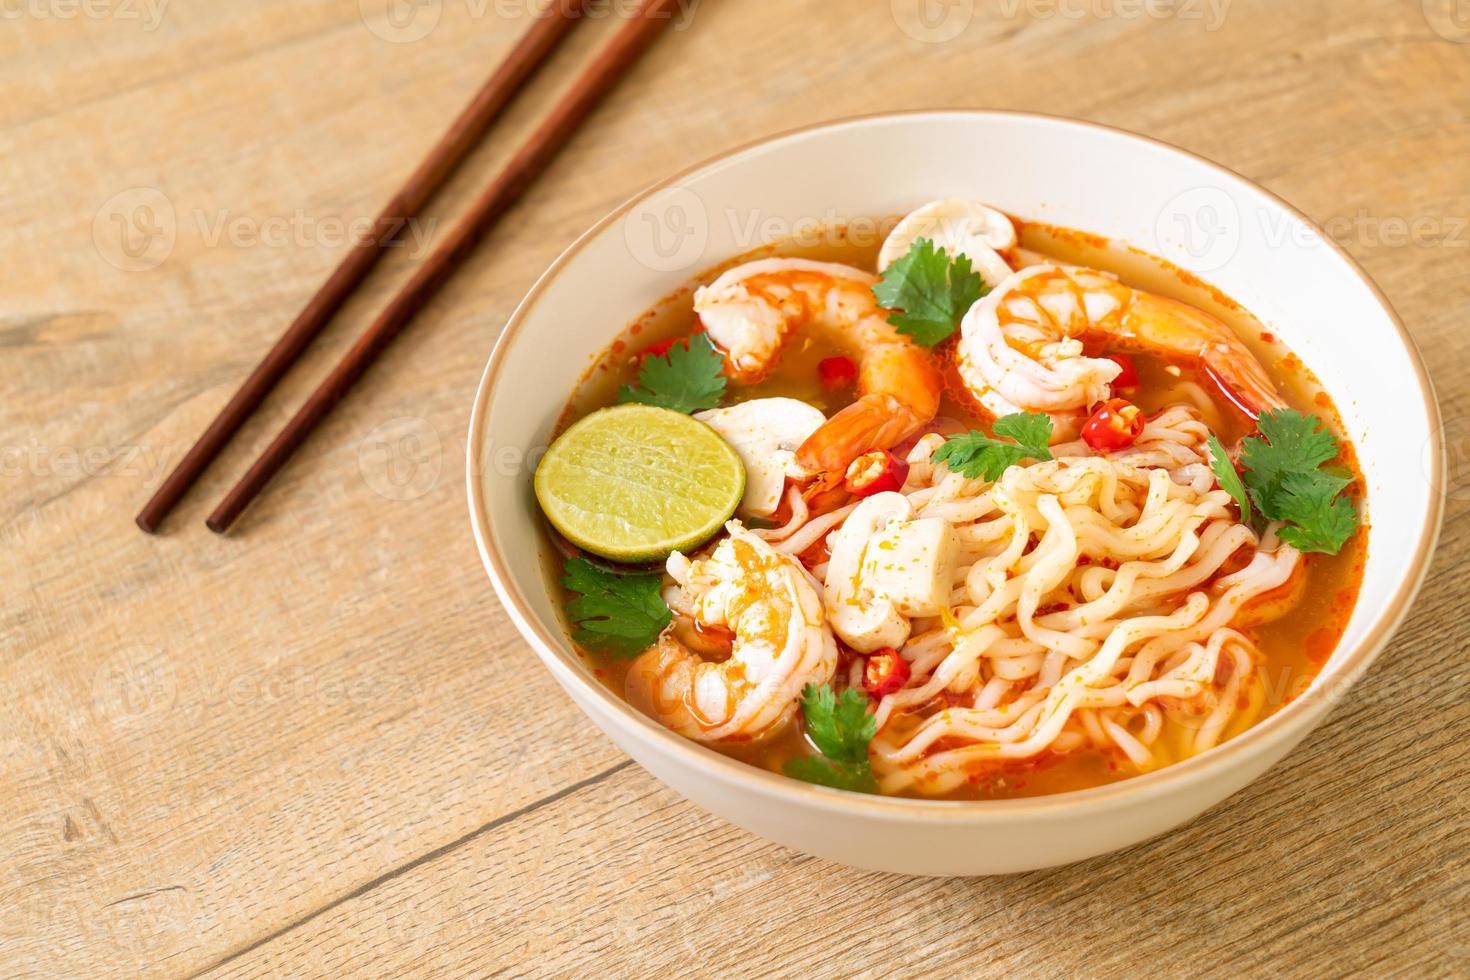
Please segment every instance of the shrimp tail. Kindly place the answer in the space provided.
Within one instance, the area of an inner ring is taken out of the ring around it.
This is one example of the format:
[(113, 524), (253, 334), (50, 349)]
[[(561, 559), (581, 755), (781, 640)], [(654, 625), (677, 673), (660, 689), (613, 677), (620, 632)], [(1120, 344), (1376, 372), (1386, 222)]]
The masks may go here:
[(817, 485), (826, 488), (841, 482), (850, 464), (863, 453), (881, 449), (889, 449), (918, 432), (933, 416), (923, 417), (893, 395), (870, 392), (834, 415), (797, 449), (797, 463), (810, 475)]
[(1270, 380), (1258, 366), (1242, 362), (1237, 358), (1229, 357), (1227, 352), (1217, 353), (1212, 350), (1205, 353), (1201, 359), (1206, 374), (1217, 388), (1228, 400), (1253, 421), (1257, 421), (1263, 413), (1284, 407), (1285, 403)]
[(1202, 310), (1172, 299), (1140, 292), (1133, 294), (1133, 301), (1125, 319), (1126, 332), (1138, 336), (1146, 350), (1150, 348), (1166, 353), (1195, 354), (1206, 374), (1222, 394), (1243, 413), (1255, 421), (1265, 411), (1284, 407), (1285, 403), (1259, 361), (1223, 322)]

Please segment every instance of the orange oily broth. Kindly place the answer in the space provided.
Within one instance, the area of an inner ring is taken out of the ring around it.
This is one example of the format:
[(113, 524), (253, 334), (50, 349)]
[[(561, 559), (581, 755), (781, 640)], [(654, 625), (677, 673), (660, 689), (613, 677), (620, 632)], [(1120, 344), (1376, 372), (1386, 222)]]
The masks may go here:
[[(1130, 285), (1190, 303), (1226, 321), (1261, 360), (1289, 405), (1321, 417), (1341, 435), (1342, 429), (1336, 410), (1313, 376), (1253, 316), (1222, 294), (1162, 260), (1096, 236), (1038, 223), (1018, 222), (1022, 254), (1034, 261), (1043, 258), (1110, 271)], [(1288, 617), (1244, 630), (1261, 649), (1264, 700), (1254, 724), (1302, 693), (1336, 647), (1355, 603), (1366, 555), (1366, 534), (1359, 533), (1338, 556), (1308, 555), (1299, 599)], [(990, 765), (947, 798), (972, 800), (1028, 797), (1088, 788), (1125, 779), (1140, 772), (1119, 751), (1086, 750), (1065, 755), (1047, 754), (1027, 762)], [(690, 286), (670, 295), (627, 327), (593, 363), (560, 420), (559, 431), (591, 411), (615, 403), (618, 386), (636, 380), (636, 352), (663, 339), (686, 336), (697, 328)], [(1140, 372), (1140, 389), (1124, 394), (1149, 413), (1179, 400), (1196, 404), (1200, 388), (1209, 395), (1201, 414), (1228, 446), (1252, 431), (1251, 422), (1218, 397), (1208, 378), (1184, 365), (1171, 365), (1156, 357), (1130, 352)], [(822, 358), (845, 352), (800, 336), (787, 346), (776, 369), (759, 384), (727, 388), (726, 404), (760, 397), (787, 396), (807, 401), (830, 415), (852, 400), (852, 390), (831, 396), (818, 382), (817, 365)], [(869, 271), (875, 268), (879, 242), (848, 240), (840, 229), (833, 229), (820, 246), (777, 245), (763, 247), (706, 272), (698, 281), (707, 284), (732, 265), (777, 254), (844, 263)], [(779, 773), (788, 759), (813, 752), (798, 725), (757, 742), (710, 746), (726, 755)], [(975, 413), (952, 371), (946, 371), (949, 380), (940, 415), (983, 429), (989, 420)], [(622, 698), (629, 661), (580, 650), (597, 678)], [(549, 540), (546, 566), (553, 593), (568, 598), (554, 579), (560, 575), (565, 544)], [(683, 636), (695, 648), (710, 649), (708, 637)], [(1226, 732), (1229, 738), (1248, 726), (1237, 723)], [(1170, 755), (1166, 734), (1159, 755)], [(1351, 447), (1343, 455), (1353, 464)]]

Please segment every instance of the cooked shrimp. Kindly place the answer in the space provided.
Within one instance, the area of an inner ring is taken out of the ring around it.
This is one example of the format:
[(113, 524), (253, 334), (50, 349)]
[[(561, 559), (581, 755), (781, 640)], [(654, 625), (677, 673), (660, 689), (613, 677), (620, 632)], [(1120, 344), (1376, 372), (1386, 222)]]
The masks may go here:
[(859, 359), (859, 399), (833, 416), (798, 448), (797, 461), (820, 486), (840, 482), (849, 463), (867, 451), (890, 448), (916, 432), (938, 413), (942, 383), (930, 353), (891, 327), (871, 292), (876, 276), (848, 266), (789, 258), (771, 258), (739, 265), (695, 293), (694, 307), (712, 340), (725, 351), (729, 371), (738, 382), (760, 381), (775, 365), (782, 347), (798, 330), (817, 335)]
[(1256, 419), (1263, 411), (1285, 405), (1261, 365), (1225, 323), (1192, 306), (1125, 286), (1110, 275), (1086, 269), (1039, 264), (1012, 275), (970, 310), (962, 323), (958, 355), (960, 375), (985, 409), (997, 417), (1020, 412), (1072, 413), (1109, 397), (1109, 384), (1121, 370), (1112, 360), (1084, 356), (1082, 338), (1099, 339), (1108, 347), (1141, 350), (1171, 361), (1192, 363), (1205, 371), (1242, 411)]
[(705, 661), (667, 632), (658, 643), (635, 659), (627, 678), (628, 699), (667, 727), (691, 739), (708, 742), (755, 740), (782, 727), (793, 715), (803, 686), (831, 681), (838, 655), (833, 634), (825, 622), (819, 588), (794, 557), (781, 554), (734, 520), (727, 525), (728, 535), (708, 557), (691, 562), (676, 553), (669, 561), (669, 571), (680, 582), (680, 599), (671, 605), (688, 611), (698, 625), (728, 629), (734, 636), (730, 655), (724, 662)]

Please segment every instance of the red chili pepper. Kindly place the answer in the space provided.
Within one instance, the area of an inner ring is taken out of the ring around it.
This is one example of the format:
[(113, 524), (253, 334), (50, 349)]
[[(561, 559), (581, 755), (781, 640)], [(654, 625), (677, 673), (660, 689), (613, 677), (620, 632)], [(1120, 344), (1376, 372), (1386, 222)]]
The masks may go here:
[(1112, 381), (1112, 386), (1115, 390), (1137, 388), (1141, 383), (1136, 365), (1132, 358), (1125, 354), (1107, 354), (1107, 359), (1111, 360), (1120, 366), (1122, 372)]
[(866, 662), (863, 677), (864, 688), (872, 698), (879, 699), (902, 689), (909, 679), (911, 672), (908, 664), (893, 648), (883, 648), (869, 655)]
[(685, 338), (676, 337), (659, 341), (636, 352), (635, 357), (640, 363), (651, 356), (666, 357), (677, 343), (685, 342)]
[(1082, 439), (1097, 452), (1109, 452), (1119, 450), (1133, 444), (1141, 434), (1145, 426), (1145, 420), (1140, 409), (1126, 400), (1114, 398), (1107, 401), (1098, 407), (1082, 428)]
[(836, 356), (823, 359), (818, 366), (819, 377), (823, 388), (829, 391), (836, 391), (850, 386), (856, 382), (858, 372), (856, 364), (849, 358), (844, 356)]
[(845, 475), (845, 489), (855, 497), (867, 497), (882, 492), (901, 490), (909, 471), (909, 464), (889, 451), (879, 450), (861, 455), (849, 465)]

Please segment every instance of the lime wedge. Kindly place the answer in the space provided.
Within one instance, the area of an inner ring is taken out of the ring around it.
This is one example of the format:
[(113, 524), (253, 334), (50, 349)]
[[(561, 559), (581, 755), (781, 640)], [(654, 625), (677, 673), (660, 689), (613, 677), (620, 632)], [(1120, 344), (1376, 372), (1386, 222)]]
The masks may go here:
[(712, 538), (732, 515), (744, 492), (745, 473), (737, 452), (706, 424), (670, 409), (628, 404), (596, 411), (572, 425), (554, 441), (537, 468), (534, 485), (542, 509), (556, 529), (577, 546), (613, 561), (633, 563), (665, 558), (670, 552), (690, 549)]

